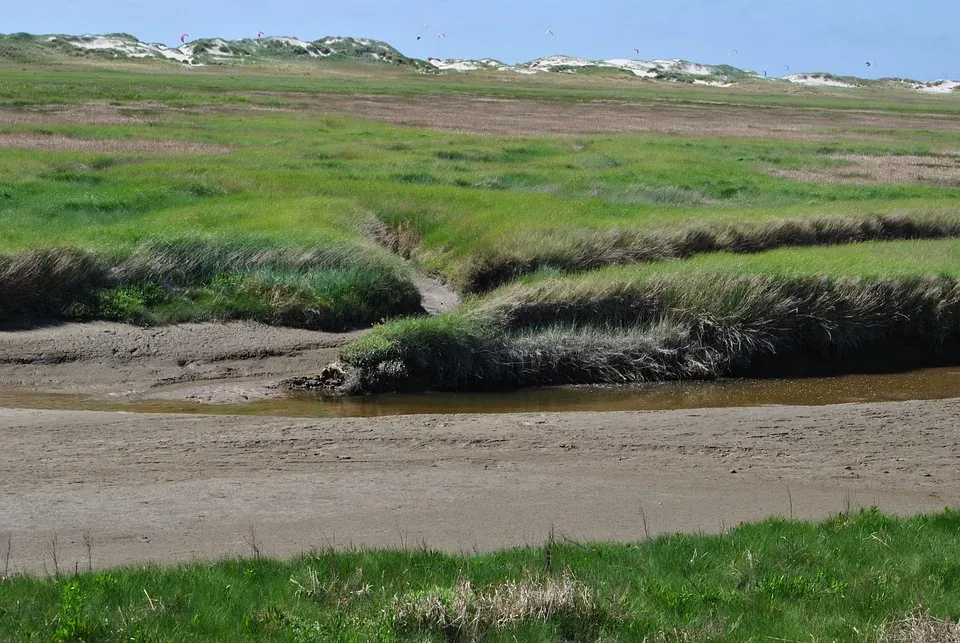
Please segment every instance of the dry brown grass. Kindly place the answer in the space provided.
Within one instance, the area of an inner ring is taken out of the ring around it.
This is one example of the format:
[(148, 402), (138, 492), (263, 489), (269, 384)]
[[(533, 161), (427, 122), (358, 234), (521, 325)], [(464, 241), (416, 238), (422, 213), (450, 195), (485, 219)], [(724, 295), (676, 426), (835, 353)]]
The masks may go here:
[(929, 115), (908, 116), (861, 110), (833, 110), (805, 108), (646, 103), (618, 101), (594, 101), (572, 102), (544, 100), (486, 98), (466, 96), (390, 96), (244, 92), (243, 96), (262, 97), (266, 95), (296, 100), (301, 108), (320, 113), (341, 113), (365, 117), (388, 123), (472, 134), (512, 136), (568, 136), (628, 132), (684, 135), (706, 137), (760, 137), (790, 140), (834, 140), (841, 138), (893, 140), (896, 136), (867, 132), (863, 130), (916, 130), (940, 132), (960, 132), (960, 119)]
[(515, 626), (525, 621), (546, 621), (555, 617), (572, 617), (585, 624), (596, 623), (603, 618), (602, 611), (592, 590), (566, 573), (561, 577), (536, 580), (528, 577), (518, 581), (510, 581), (482, 590), (474, 589), (469, 580), (461, 578), (452, 591), (441, 588), (431, 591), (395, 597), (392, 618), (394, 623), (408, 631), (440, 632), (452, 639), (474, 640), (487, 631)]
[(129, 110), (138, 106), (127, 106), (123, 108), (95, 102), (85, 104), (62, 106), (37, 106), (21, 109), (0, 109), (0, 125), (33, 125), (66, 124), (91, 125), (116, 125), (133, 124), (143, 122), (141, 118), (132, 114)]
[(870, 155), (854, 154), (832, 155), (828, 158), (846, 162), (842, 165), (823, 169), (775, 170), (769, 172), (775, 176), (808, 182), (821, 182), (855, 184), (897, 184), (901, 185), (920, 184), (950, 187), (960, 187), (960, 154), (945, 154), (919, 156), (915, 155)]
[(933, 617), (927, 612), (918, 611), (901, 620), (892, 622), (883, 629), (878, 638), (878, 643), (960, 643), (960, 624), (949, 619), (941, 620)]
[(170, 154), (174, 155), (224, 153), (231, 151), (230, 147), (181, 141), (166, 141), (139, 139), (81, 139), (58, 135), (48, 135), (25, 133), (0, 133), (0, 148), (12, 148), (45, 151), (69, 151), (103, 153), (141, 153)]
[[(887, 141), (896, 139), (895, 131), (960, 132), (960, 119), (926, 114), (906, 115), (860, 110), (834, 110), (810, 108), (733, 106), (710, 104), (677, 104), (604, 100), (575, 102), (527, 99), (504, 99), (470, 96), (425, 96), (347, 95), (295, 92), (236, 92), (236, 95), (259, 99), (267, 97), (296, 101), (296, 106), (288, 110), (355, 115), (393, 124), (472, 134), (508, 136), (571, 136), (630, 132), (710, 137), (757, 137), (790, 140), (834, 140), (846, 138)], [(0, 109), (0, 125), (80, 124), (111, 125), (143, 122), (143, 113), (241, 113), (253, 111), (286, 111), (282, 107), (255, 105), (210, 106), (184, 109), (152, 104), (130, 104), (119, 107), (96, 102), (67, 106), (41, 106), (24, 109)]]

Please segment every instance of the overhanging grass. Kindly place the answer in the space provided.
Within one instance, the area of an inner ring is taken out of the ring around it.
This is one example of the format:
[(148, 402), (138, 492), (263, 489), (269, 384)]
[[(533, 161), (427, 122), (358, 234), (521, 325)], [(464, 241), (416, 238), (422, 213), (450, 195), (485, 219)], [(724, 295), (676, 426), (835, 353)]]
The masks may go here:
[(608, 266), (650, 263), (722, 252), (749, 254), (787, 246), (808, 247), (883, 240), (909, 240), (951, 238), (960, 235), (960, 216), (952, 214), (916, 215), (809, 216), (790, 218), (769, 218), (731, 223), (709, 223), (710, 217), (693, 217), (670, 230), (616, 227), (596, 231), (547, 230), (512, 237), (512, 241), (496, 246), (477, 248), (457, 273), (457, 282), (467, 292), (484, 292), (529, 273), (541, 270), (580, 271)]
[[(669, 379), (706, 379), (788, 368), (811, 362), (853, 369), (871, 354), (886, 355), (886, 368), (894, 368), (906, 352), (915, 360), (952, 360), (960, 337), (960, 266), (957, 240), (924, 242), (859, 244), (802, 250), (783, 250), (744, 257), (720, 254), (696, 258), (697, 266), (687, 269), (682, 261), (644, 266), (613, 268), (576, 275), (539, 275), (468, 302), (460, 311), (424, 320), (402, 320), (381, 326), (345, 348), (341, 356), (347, 370), (339, 392), (356, 393), (391, 390), (474, 389), (566, 384), (620, 384)], [(915, 258), (885, 271), (884, 254)]]
[(774, 518), (717, 535), (672, 535), (635, 543), (558, 543), (485, 554), (452, 555), (426, 550), (317, 551), (289, 561), (253, 558), (165, 567), (127, 568), (47, 578), (12, 577), (0, 581), (0, 638), (22, 640), (144, 641), (198, 639), (214, 641), (447, 640), (622, 640), (838, 640), (875, 641), (919, 605), (935, 618), (960, 617), (960, 568), (955, 555), (960, 545), (960, 518), (955, 511), (903, 519), (866, 509), (856, 513), (842, 513), (818, 524)]

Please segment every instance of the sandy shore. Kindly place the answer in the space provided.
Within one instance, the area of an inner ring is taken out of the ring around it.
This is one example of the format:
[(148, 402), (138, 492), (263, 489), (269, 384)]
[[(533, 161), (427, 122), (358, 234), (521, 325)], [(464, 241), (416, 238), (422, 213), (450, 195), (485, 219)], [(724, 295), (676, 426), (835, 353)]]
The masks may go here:
[(282, 395), (276, 386), (284, 378), (314, 373), (336, 358), (339, 348), (360, 333), (326, 333), (275, 327), (249, 322), (184, 324), (149, 328), (106, 322), (55, 324), (21, 330), (7, 328), (0, 331), (0, 389), (16, 389), (35, 392), (89, 395), (111, 399), (157, 398), (207, 403), (244, 402)]
[(84, 536), (90, 534), (93, 567), (252, 553), (251, 540), (269, 555), (288, 555), (326, 545), (429, 546), (452, 550), (486, 549), (543, 542), (551, 526), (568, 538), (637, 540), (651, 534), (681, 530), (716, 531), (770, 515), (821, 518), (850, 507), (874, 505), (905, 514), (960, 504), (960, 400), (903, 403), (650, 412), (419, 416), (316, 420), (0, 409), (0, 534), (10, 535), (12, 569), (37, 573), (52, 572), (54, 548), (60, 569), (88, 565)]

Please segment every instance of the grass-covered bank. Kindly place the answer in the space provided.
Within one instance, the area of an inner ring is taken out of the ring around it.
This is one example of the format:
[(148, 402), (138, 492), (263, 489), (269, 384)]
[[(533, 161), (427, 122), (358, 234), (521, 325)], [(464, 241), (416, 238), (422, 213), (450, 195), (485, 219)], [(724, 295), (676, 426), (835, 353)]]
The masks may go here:
[(167, 567), (131, 568), (74, 574), (72, 570), (47, 579), (15, 576), (0, 580), (0, 639), (75, 641), (262, 640), (284, 641), (379, 640), (442, 641), (446, 640), (713, 641), (810, 640), (872, 641), (951, 640), (956, 639), (914, 639), (899, 630), (905, 617), (921, 610), (930, 617), (925, 624), (960, 615), (960, 572), (956, 554), (960, 547), (960, 515), (953, 511), (902, 519), (867, 510), (841, 514), (818, 524), (776, 518), (736, 528), (719, 535), (674, 535), (633, 543), (547, 542), (542, 546), (484, 554), (450, 555), (428, 550), (317, 551), (286, 562), (258, 557)]
[(279, 246), (263, 239), (196, 237), (142, 242), (134, 246), (103, 251), (61, 247), (0, 256), (0, 319), (37, 317), (72, 320), (105, 319), (143, 324), (246, 319), (272, 324), (322, 330), (339, 330), (368, 325), (398, 315), (421, 313), (420, 295), (403, 263), (373, 245), (343, 241), (320, 247)]
[[(783, 247), (823, 246), (873, 241), (939, 239), (960, 237), (960, 218), (957, 214), (903, 213), (835, 216), (813, 216), (705, 224), (681, 224), (670, 230), (651, 231), (640, 228), (615, 227), (604, 230), (566, 234), (548, 231), (514, 237), (511, 243), (482, 249), (471, 256), (455, 273), (456, 282), (464, 291), (472, 293), (485, 292), (530, 273), (545, 270), (575, 272), (610, 266), (657, 262), (719, 252), (750, 254)], [(405, 228), (401, 228), (386, 245), (402, 248)]]
[(326, 370), (320, 380), (305, 381), (349, 394), (390, 391), (469, 390), (568, 384), (625, 384), (656, 380), (703, 379), (764, 373), (796, 373), (797, 364), (817, 364), (843, 370), (857, 370), (858, 362), (883, 356), (884, 368), (898, 368), (897, 359), (910, 360), (910, 367), (951, 362), (960, 357), (960, 254), (956, 241), (858, 244), (817, 249), (780, 250), (743, 257), (720, 253), (682, 261), (604, 269), (578, 275), (540, 274), (468, 302), (460, 311), (428, 319), (402, 319), (380, 326), (344, 349), (340, 367)]

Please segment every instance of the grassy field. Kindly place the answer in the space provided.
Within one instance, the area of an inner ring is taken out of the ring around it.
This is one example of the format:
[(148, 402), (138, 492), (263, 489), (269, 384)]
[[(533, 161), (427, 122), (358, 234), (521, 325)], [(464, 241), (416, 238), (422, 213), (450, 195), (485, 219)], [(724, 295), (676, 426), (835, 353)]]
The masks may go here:
[[(720, 535), (674, 535), (633, 543), (611, 544), (546, 540), (545, 546), (483, 554), (448, 555), (423, 548), (399, 551), (317, 551), (287, 562), (257, 557), (173, 566), (82, 572), (51, 569), (49, 578), (0, 577), (0, 639), (74, 641), (270, 640), (275, 641), (473, 641), (755, 641), (780, 640), (895, 641), (947, 641), (958, 635), (956, 627), (941, 620), (960, 615), (960, 572), (955, 555), (960, 543), (960, 516), (952, 511), (906, 519), (866, 510), (840, 514), (819, 524), (777, 519), (737, 527)], [(917, 638), (922, 627), (939, 629), (941, 638)]]
[[(296, 63), (183, 69), (175, 63), (162, 64), (132, 61), (18, 63), (4, 56), (0, 60), (0, 104), (12, 106), (81, 103), (96, 100), (127, 102), (150, 99), (174, 106), (199, 106), (213, 104), (296, 105), (307, 94), (373, 94), (404, 96), (464, 94), (491, 98), (555, 100), (560, 101), (606, 100), (649, 101), (678, 104), (701, 103), (759, 106), (809, 107), (842, 110), (874, 109), (885, 112), (957, 115), (960, 108), (953, 99), (904, 90), (865, 87), (854, 92), (781, 84), (773, 93), (767, 83), (744, 83), (731, 88), (699, 87), (684, 83), (646, 83), (630, 77), (619, 78), (546, 74), (534, 76), (484, 73), (423, 76), (402, 68), (377, 64), (325, 61), (321, 68)], [(252, 92), (269, 92), (258, 97)], [(30, 71), (28, 80), (21, 72)]]
[[(954, 340), (955, 238), (960, 236), (960, 105), (954, 99), (876, 90), (760, 94), (753, 85), (721, 91), (598, 78), (515, 79), (492, 75), (432, 77), (370, 64), (331, 64), (319, 72), (302, 67), (182, 70), (160, 65), (104, 63), (63, 68), (56, 65), (0, 66), (0, 218), (0, 317), (107, 318), (145, 324), (243, 318), (328, 331), (360, 327), (421, 312), (413, 271), (438, 275), (460, 292), (480, 296), (461, 311), (433, 320), (401, 318), (347, 349), (343, 359), (371, 383), (354, 390), (433, 385), (438, 379), (420, 372), (412, 353), (442, 357), (457, 386), (638, 380), (662, 377), (714, 377), (751, 368), (768, 357), (808, 349), (825, 356), (935, 338), (944, 345)], [(397, 123), (421, 110), (424, 95), (448, 101), (466, 128), (488, 131), (470, 119), (508, 98), (532, 109), (561, 109), (562, 136), (524, 136), (530, 121), (508, 119), (483, 136), (399, 125), (336, 112), (376, 114), (380, 104), (362, 96), (387, 96), (388, 118)], [(809, 303), (819, 331), (790, 318), (789, 305), (761, 318), (736, 294), (747, 288), (757, 300)], [(591, 132), (596, 114), (637, 126), (611, 99), (626, 102), (659, 123), (647, 131)], [(827, 300), (891, 320), (866, 330), (823, 304)], [(723, 298), (743, 307), (726, 315), (722, 331), (705, 332)], [(625, 317), (641, 300), (663, 296), (658, 316)], [(910, 301), (874, 303), (883, 291)], [(612, 356), (592, 365), (582, 361), (587, 353)], [(710, 135), (696, 133), (717, 109)], [(782, 129), (784, 117), (803, 125)]]

